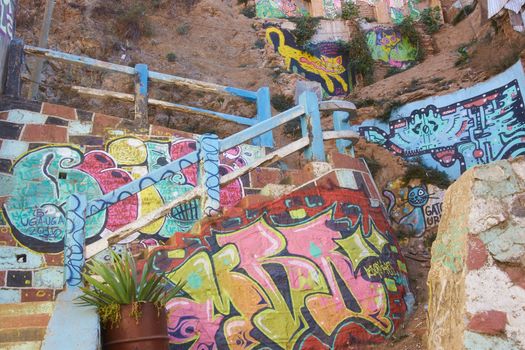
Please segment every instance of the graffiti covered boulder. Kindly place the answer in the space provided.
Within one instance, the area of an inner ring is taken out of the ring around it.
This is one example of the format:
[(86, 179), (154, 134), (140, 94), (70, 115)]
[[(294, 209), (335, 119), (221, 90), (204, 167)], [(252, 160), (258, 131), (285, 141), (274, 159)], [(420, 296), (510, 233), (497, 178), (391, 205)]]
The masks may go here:
[(407, 104), (393, 111), (388, 124), (375, 120), (368, 120), (354, 127), (366, 140), (380, 145), (394, 154), (409, 160), (420, 157), (425, 165), (444, 171), (454, 179), (471, 167), (525, 154), (525, 111), (523, 93), (525, 82), (525, 75), (520, 61), (504, 72), (483, 83), (446, 95), (438, 96)]
[(175, 282), (186, 281), (184, 296), (173, 299), (168, 303), (170, 340), (173, 349), (185, 348), (193, 349), (346, 349), (350, 345), (380, 342), (393, 334), (403, 321), (413, 304), (413, 298), (408, 286), (406, 265), (381, 207), (372, 207), (370, 201), (362, 191), (343, 189), (325, 190), (311, 189), (299, 191), (269, 203), (257, 203), (232, 210), (225, 216), (205, 225), (198, 235), (185, 235), (179, 239), (173, 239), (174, 245), (159, 248), (153, 252), (155, 265), (158, 270), (171, 271), (167, 276)]

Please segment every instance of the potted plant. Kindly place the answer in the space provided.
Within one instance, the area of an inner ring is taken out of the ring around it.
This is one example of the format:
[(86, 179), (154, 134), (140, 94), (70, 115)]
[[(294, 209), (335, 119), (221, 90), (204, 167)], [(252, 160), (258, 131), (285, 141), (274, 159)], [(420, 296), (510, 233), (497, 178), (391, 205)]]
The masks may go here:
[(83, 305), (93, 305), (97, 307), (102, 327), (103, 343), (103, 348), (110, 350), (133, 350), (137, 349), (146, 350), (168, 349), (169, 341), (167, 330), (167, 320), (165, 304), (182, 290), (183, 284), (174, 285), (165, 278), (164, 274), (157, 274), (153, 271), (151, 258), (145, 263), (141, 273), (139, 273), (134, 259), (128, 252), (120, 256), (112, 251), (110, 264), (92, 260), (86, 266), (86, 272), (82, 274), (88, 284), (81, 288), (84, 293), (80, 298)]

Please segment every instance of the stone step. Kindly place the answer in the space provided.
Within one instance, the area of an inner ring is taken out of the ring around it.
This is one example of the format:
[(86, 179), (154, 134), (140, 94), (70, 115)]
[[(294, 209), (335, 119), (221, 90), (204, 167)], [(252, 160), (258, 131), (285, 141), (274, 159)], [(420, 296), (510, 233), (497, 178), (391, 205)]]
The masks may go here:
[(21, 342), (0, 342), (0, 349), (7, 350), (40, 350), (42, 343), (41, 341), (23, 341)]
[(4, 329), (0, 329), (0, 338), (4, 343), (15, 342), (38, 342), (43, 340), (46, 332), (46, 327), (33, 328), (20, 328)]
[(0, 317), (5, 316), (14, 316), (27, 315), (42, 314), (46, 314), (50, 315), (53, 311), (55, 306), (55, 302), (24, 302), (26, 303), (8, 304), (0, 304)]
[(51, 316), (48, 314), (34, 314), (30, 315), (20, 315), (4, 316), (0, 316), (0, 329), (30, 328), (45, 328), (49, 322)]

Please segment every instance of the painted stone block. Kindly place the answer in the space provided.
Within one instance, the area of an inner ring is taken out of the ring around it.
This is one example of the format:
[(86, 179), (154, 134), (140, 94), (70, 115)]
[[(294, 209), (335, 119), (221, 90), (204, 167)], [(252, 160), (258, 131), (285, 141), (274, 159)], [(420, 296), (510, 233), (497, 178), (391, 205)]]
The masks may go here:
[(33, 278), (32, 271), (16, 271), (10, 270), (12, 271), (7, 271), (6, 282), (6, 286), (11, 287), (31, 287)]
[(54, 295), (55, 291), (52, 289), (23, 289), (25, 290), (21, 290), (21, 302), (25, 302), (51, 301), (54, 300)]
[(34, 112), (25, 110), (11, 110), (8, 112), (7, 121), (9, 122), (21, 124), (44, 124), (46, 121), (46, 116), (39, 113)]
[(0, 289), (0, 304), (10, 304), (17, 303), (21, 302), (21, 291), (16, 289)]
[(0, 139), (16, 140), (19, 139), (23, 126), (24, 125), (12, 123), (4, 121), (0, 121)]
[(64, 267), (50, 267), (44, 269), (38, 270), (34, 272), (34, 277), (33, 286), (36, 288), (46, 288), (59, 289), (63, 288), (64, 284)]
[(22, 270), (35, 269), (43, 266), (44, 262), (43, 255), (35, 253), (25, 248), (18, 247), (4, 246), (0, 246), (0, 270)]
[(70, 136), (83, 135), (89, 135), (92, 131), (93, 126), (91, 122), (74, 121), (69, 123), (69, 134)]
[(77, 119), (76, 110), (73, 108), (61, 105), (52, 104), (50, 103), (44, 102), (42, 105), (41, 113), (47, 115), (54, 116), (70, 120), (75, 120)]
[(37, 125), (29, 124), (24, 126), (24, 131), (22, 135), (22, 141), (37, 142), (64, 143), (68, 141), (67, 128), (65, 127), (54, 125)]
[(15, 140), (3, 140), (2, 145), (0, 149), (0, 158), (4, 159), (13, 160), (17, 159), (20, 156), (27, 152), (29, 148), (29, 144), (27, 142)]

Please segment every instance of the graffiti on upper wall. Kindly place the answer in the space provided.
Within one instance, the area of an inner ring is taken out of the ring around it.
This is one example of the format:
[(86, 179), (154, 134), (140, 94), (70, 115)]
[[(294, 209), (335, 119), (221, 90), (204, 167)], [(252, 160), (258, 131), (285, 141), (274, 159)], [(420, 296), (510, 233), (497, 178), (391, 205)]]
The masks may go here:
[(366, 32), (366, 38), (368, 47), (374, 60), (378, 60), (386, 63), (392, 67), (399, 68), (405, 68), (416, 61), (417, 51), (415, 47), (409, 42), (407, 38), (402, 38), (400, 33), (393, 28), (376, 27)]
[(388, 184), (383, 193), (389, 202), (387, 211), (391, 219), (405, 231), (415, 237), (421, 237), (429, 229), (437, 227), (441, 218), (444, 195), (445, 191), (433, 185), (420, 184), (413, 186), (403, 186), (399, 180)]
[(171, 300), (168, 304), (170, 341), (173, 349), (344, 349), (349, 345), (380, 341), (392, 334), (402, 322), (412, 302), (407, 280), (405, 263), (380, 207), (373, 208), (365, 194), (359, 191), (346, 189), (324, 190), (313, 189), (294, 193), (271, 203), (250, 207), (223, 218), (202, 230), (202, 236), (182, 237), (177, 244), (158, 248), (154, 253), (154, 266), (160, 271), (173, 271), (167, 276), (174, 282), (187, 281), (184, 289), (185, 295)]
[(286, 69), (290, 71), (304, 75), (308, 80), (320, 82), (325, 92), (330, 95), (346, 95), (349, 91), (349, 85), (347, 69), (349, 57), (347, 53), (335, 42), (327, 42), (317, 43), (312, 46), (311, 53), (303, 51), (297, 47), (294, 37), (289, 31), (273, 26), (266, 26), (266, 38), (268, 43), (274, 47), (275, 52), (277, 52), (284, 58)]
[(405, 17), (409, 17), (416, 21), (420, 20), (421, 12), (416, 5), (419, 1), (415, 0), (387, 0), (388, 7), (390, 16), (393, 23), (398, 25), (402, 23)]
[(506, 71), (484, 83), (448, 95), (436, 97), (408, 104), (392, 112), (391, 120), (388, 124), (369, 120), (358, 126), (352, 127), (368, 141), (379, 144), (393, 153), (408, 159), (420, 157), (424, 164), (445, 171), (452, 178), (456, 178), (467, 169), (475, 165), (525, 154), (525, 111), (522, 92), (522, 88), (525, 84), (525, 77), (520, 61)]
[(0, 36), (9, 38), (9, 39), (13, 38), (14, 30), (14, 0), (0, 0)]
[(282, 18), (293, 17), (307, 14), (306, 9), (297, 4), (295, 0), (256, 0), (256, 9), (257, 17), (262, 18)]
[[(196, 141), (191, 139), (176, 139), (170, 142), (148, 140), (146, 141), (133, 137), (121, 137), (107, 143), (105, 151), (97, 150), (84, 153), (72, 146), (51, 145), (32, 150), (18, 159), (12, 168), (11, 175), (13, 186), (9, 200), (3, 205), (4, 216), (11, 227), (15, 238), (22, 244), (34, 250), (44, 252), (58, 252), (63, 250), (63, 240), (65, 232), (65, 203), (71, 193), (84, 193), (90, 201), (112, 191), (174, 160), (192, 152), (196, 149)], [(87, 242), (90, 243), (131, 222), (197, 186), (197, 169), (195, 165), (184, 169), (144, 190), (123, 200), (100, 212), (87, 218), (86, 223)], [(163, 240), (171, 236), (175, 232), (187, 232), (198, 218), (199, 212), (199, 202), (195, 200), (173, 208), (170, 214), (150, 224), (140, 231), (141, 237)], [(229, 150), (222, 154), (219, 173), (223, 175), (245, 165), (254, 155), (242, 146)], [(238, 202), (244, 193), (242, 182), (238, 179), (223, 188), (220, 194), (221, 206), (230, 206)]]

